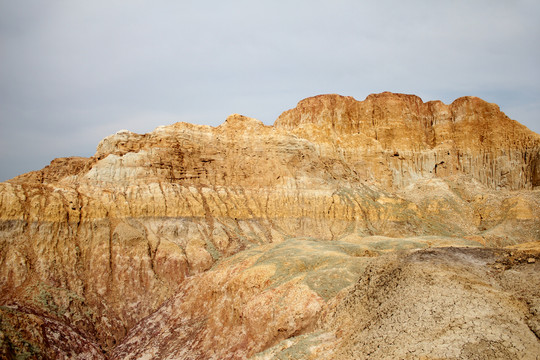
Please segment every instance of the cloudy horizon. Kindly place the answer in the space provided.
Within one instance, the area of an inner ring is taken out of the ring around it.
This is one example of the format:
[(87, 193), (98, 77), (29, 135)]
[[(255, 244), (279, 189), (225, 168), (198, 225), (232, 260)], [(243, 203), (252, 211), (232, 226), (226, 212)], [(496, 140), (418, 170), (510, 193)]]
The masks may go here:
[(496, 104), (511, 118), (540, 134), (540, 3), (530, 0), (488, 0), (437, 2), (416, 0), (407, 2), (391, 0), (367, 1), (337, 0), (332, 2), (315, 0), (261, 1), (120, 1), (0, 0), (0, 181), (46, 166), (53, 158), (71, 156), (92, 156), (101, 139), (121, 129), (142, 133), (152, 131), (155, 127), (180, 121), (217, 126), (233, 113), (241, 113), (272, 125), (278, 116), (304, 98), (325, 93), (336, 93), (362, 100), (371, 93), (387, 91), (419, 95), (424, 101), (441, 100), (448, 104), (462, 96), (473, 95)]

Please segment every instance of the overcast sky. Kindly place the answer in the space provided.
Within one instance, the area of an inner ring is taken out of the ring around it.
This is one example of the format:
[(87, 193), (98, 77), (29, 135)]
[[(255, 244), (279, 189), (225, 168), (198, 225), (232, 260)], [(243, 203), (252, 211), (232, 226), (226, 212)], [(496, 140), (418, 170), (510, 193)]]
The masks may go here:
[(272, 124), (281, 112), (293, 107), (303, 98), (324, 93), (338, 93), (362, 100), (371, 93), (389, 91), (417, 94), (425, 101), (439, 99), (448, 104), (460, 96), (473, 95), (498, 104), (507, 115), (540, 134), (540, 0), (456, 0), (452, 1), (354, 0), (189, 1), (175, 0), (0, 0), (0, 181), (43, 167), (56, 157), (93, 155), (100, 139), (121, 129), (144, 133), (158, 126), (181, 121), (218, 126), (230, 113), (240, 113)]

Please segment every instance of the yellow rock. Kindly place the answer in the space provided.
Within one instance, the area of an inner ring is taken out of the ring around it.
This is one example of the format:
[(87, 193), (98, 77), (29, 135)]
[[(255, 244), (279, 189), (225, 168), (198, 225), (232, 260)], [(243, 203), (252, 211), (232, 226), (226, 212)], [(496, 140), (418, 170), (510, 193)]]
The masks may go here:
[[(301, 100), (295, 108), (284, 112), (272, 126), (239, 114), (230, 115), (222, 125), (214, 127), (180, 123), (159, 127), (145, 135), (122, 130), (100, 141), (94, 156), (55, 159), (46, 168), (0, 183), (0, 302), (38, 310), (41, 317), (81, 330), (94, 345), (110, 352), (143, 319), (156, 312), (168, 299), (185, 311), (170, 322), (187, 331), (178, 336), (188, 342), (196, 338), (207, 355), (224, 348), (242, 358), (315, 327), (318, 314), (334, 296), (360, 276), (364, 257), (400, 250), (442, 246), (506, 246), (540, 242), (540, 136), (507, 117), (497, 106), (474, 97), (463, 97), (448, 105), (438, 102), (425, 102), (413, 95), (385, 93), (370, 95), (363, 101), (337, 95), (323, 95)], [(276, 251), (274, 262), (255, 264), (264, 253)], [(169, 321), (164, 309), (150, 326)], [(41, 346), (48, 342), (36, 335), (28, 336)], [(40, 323), (21, 313), (30, 327)], [(60, 353), (46, 353), (49, 358), (69, 357)], [(258, 324), (257, 317), (269, 322), (267, 328)], [(335, 335), (319, 334), (317, 338), (332, 339)], [(275, 314), (270, 310), (276, 305), (282, 310)], [(329, 240), (340, 246), (328, 249)], [(230, 356), (225, 350), (214, 357)], [(197, 357), (183, 352), (179, 357)], [(229, 342), (238, 348), (227, 349)]]

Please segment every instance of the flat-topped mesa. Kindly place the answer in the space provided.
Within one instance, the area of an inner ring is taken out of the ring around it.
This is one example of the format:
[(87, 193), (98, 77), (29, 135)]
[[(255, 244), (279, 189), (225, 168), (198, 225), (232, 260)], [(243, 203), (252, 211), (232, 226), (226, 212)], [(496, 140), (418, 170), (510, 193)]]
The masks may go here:
[[(459, 98), (449, 105), (436, 101), (423, 102), (418, 96), (385, 92), (370, 95), (363, 101), (358, 101), (353, 98), (334, 94), (311, 97), (300, 101), (296, 108), (284, 112), (276, 121), (274, 126), (313, 141), (328, 142), (343, 148), (346, 160), (360, 164), (359, 158), (373, 157), (376, 152), (381, 155), (378, 165), (374, 162), (368, 166), (365, 176), (369, 176), (370, 172), (387, 178), (386, 183), (395, 186), (405, 186), (417, 178), (431, 174), (442, 176), (465, 173), (471, 175), (486, 185), (493, 188), (506, 187), (512, 189), (532, 188), (540, 186), (540, 136), (505, 115), (498, 107), (479, 98), (470, 96)], [(392, 175), (379, 171), (376, 167), (389, 169)]]

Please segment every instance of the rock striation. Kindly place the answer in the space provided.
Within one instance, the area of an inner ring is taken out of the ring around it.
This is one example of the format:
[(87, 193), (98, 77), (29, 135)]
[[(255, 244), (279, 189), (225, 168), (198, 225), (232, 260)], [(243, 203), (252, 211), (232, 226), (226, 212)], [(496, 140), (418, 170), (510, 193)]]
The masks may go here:
[[(530, 189), (540, 186), (540, 160), (538, 156), (538, 136), (519, 123), (511, 120), (502, 113), (497, 105), (488, 103), (476, 97), (461, 97), (448, 106), (439, 101), (424, 102), (417, 96), (387, 93), (369, 95), (365, 101), (360, 102), (350, 97), (322, 95), (302, 100), (296, 108), (285, 112), (277, 120), (275, 126), (286, 129), (305, 138), (315, 138), (339, 147), (345, 160), (355, 170), (363, 165), (368, 167), (360, 175), (365, 178), (375, 178), (395, 187), (403, 186), (429, 174), (436, 174), (443, 177), (455, 174), (468, 174), (490, 188)], [(371, 158), (371, 162), (364, 160)]]
[[(383, 93), (368, 96), (364, 101), (338, 95), (323, 95), (305, 99), (279, 117), (273, 126), (235, 113), (218, 127), (176, 123), (142, 135), (123, 130), (100, 141), (94, 157), (55, 159), (46, 167), (0, 184), (0, 344), (2, 357), (135, 359), (140, 358), (280, 358), (294, 354), (294, 358), (416, 358), (420, 356), (439, 358), (473, 357), (487, 349), (500, 358), (538, 351), (538, 293), (523, 279), (537, 275), (540, 234), (540, 136), (503, 114), (497, 106), (474, 97), (459, 98), (448, 106), (438, 101), (425, 103), (414, 95)], [(394, 329), (402, 318), (414, 319), (400, 326), (406, 331), (384, 353), (376, 349), (379, 332)], [(445, 312), (440, 288), (465, 288), (455, 293), (454, 310)], [(377, 328), (359, 323), (354, 314), (380, 319), (382, 312), (392, 315)], [(396, 271), (400, 274), (393, 283), (369, 282), (370, 274)], [(424, 301), (422, 307), (440, 316), (440, 326), (432, 323), (427, 313), (405, 307), (407, 302)], [(451, 337), (429, 338), (452, 327), (461, 311), (460, 328)], [(467, 304), (478, 307), (485, 317), (473, 319)], [(533, 262), (503, 265), (518, 255)], [(419, 336), (406, 332), (418, 327), (430, 329)], [(370, 298), (391, 295), (376, 307)], [(475, 278), (464, 274), (469, 267), (475, 268)], [(474, 333), (476, 344), (466, 339), (466, 333)], [(388, 291), (395, 286), (404, 288), (405, 293)], [(489, 303), (474, 303), (484, 295)], [(494, 335), (481, 335), (490, 326)], [(474, 291), (468, 288), (478, 283), (484, 284)], [(454, 252), (444, 249), (449, 246), (460, 247)], [(501, 319), (490, 323), (490, 315)]]

